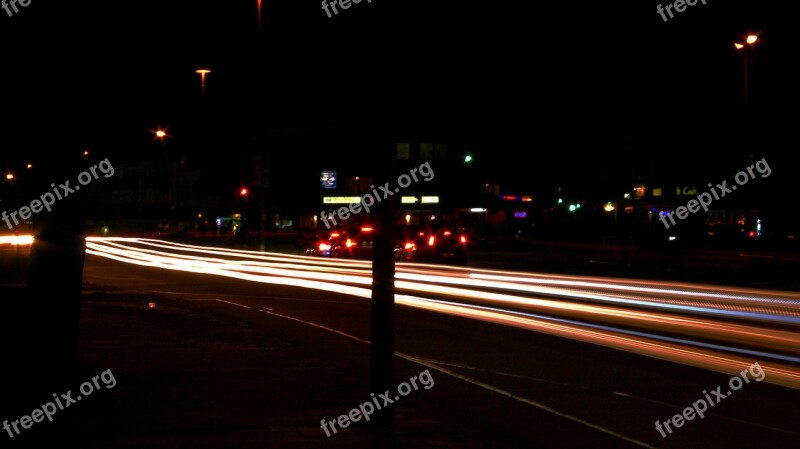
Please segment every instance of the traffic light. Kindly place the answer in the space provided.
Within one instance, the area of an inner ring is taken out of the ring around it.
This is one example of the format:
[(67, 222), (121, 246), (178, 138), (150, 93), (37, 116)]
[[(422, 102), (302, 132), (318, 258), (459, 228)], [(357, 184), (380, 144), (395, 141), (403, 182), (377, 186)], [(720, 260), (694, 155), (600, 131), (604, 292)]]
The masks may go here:
[(464, 161), (465, 163), (469, 163), (473, 161), (473, 156), (469, 154), (467, 154), (466, 156), (465, 154)]
[(239, 196), (243, 198), (246, 198), (249, 194), (249, 189), (246, 187), (242, 187), (239, 191)]

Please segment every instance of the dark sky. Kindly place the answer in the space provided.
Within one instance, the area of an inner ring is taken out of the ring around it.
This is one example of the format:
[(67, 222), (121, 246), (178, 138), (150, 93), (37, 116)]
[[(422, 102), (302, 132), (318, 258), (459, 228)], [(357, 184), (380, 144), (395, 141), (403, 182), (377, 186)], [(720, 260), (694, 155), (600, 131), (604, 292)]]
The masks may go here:
[(0, 135), (0, 159), (52, 151), (53, 143), (64, 139), (123, 155), (138, 151), (150, 142), (148, 131), (160, 123), (177, 135), (193, 134), (206, 113), (200, 102), (197, 68), (205, 65), (214, 71), (208, 78), (206, 108), (213, 104), (213, 129), (230, 137), (230, 147), (241, 146), (250, 136), (272, 129), (367, 124), (386, 109), (397, 113), (413, 130), (475, 144), (484, 149), (486, 168), (497, 178), (540, 176), (550, 181), (590, 179), (593, 171), (630, 164), (632, 157), (637, 172), (651, 160), (662, 170), (709, 170), (741, 142), (743, 62), (732, 43), (750, 30), (762, 36), (751, 59), (751, 117), (771, 140), (762, 150), (776, 152), (797, 139), (800, 62), (796, 21), (784, 3), (710, 0), (690, 7), (665, 24), (656, 11), (657, 2), (626, 1), (564, 2), (491, 2), (436, 0), (365, 0), (328, 19), (317, 0), (265, 0), (262, 33), (256, 28), (256, 0), (197, 1), (88, 1), (54, 2), (36, 0), (11, 18), (0, 12), (3, 43), (0, 85), (5, 117)]

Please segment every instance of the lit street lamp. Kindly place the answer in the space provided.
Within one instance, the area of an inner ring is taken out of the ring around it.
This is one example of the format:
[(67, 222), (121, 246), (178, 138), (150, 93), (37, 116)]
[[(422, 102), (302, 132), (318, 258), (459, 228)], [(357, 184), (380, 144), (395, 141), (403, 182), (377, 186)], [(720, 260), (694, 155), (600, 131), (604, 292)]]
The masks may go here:
[(206, 74), (210, 73), (212, 71), (208, 69), (199, 69), (195, 71), (197, 72), (196, 73), (200, 74), (201, 82), (201, 94), (204, 99), (205, 96), (205, 82)]
[(749, 73), (748, 52), (749, 54), (748, 46), (753, 47), (758, 40), (758, 35), (750, 34), (745, 37), (745, 44), (737, 42), (734, 45), (736, 49), (743, 52), (744, 66), (744, 75), (743, 79), (744, 87), (743, 97), (744, 103), (744, 111), (745, 145), (748, 152), (749, 150), (749, 120), (748, 116), (749, 112)]
[(259, 32), (261, 31), (262, 17), (262, 0), (257, 0), (257, 12), (258, 28)]
[(743, 50), (744, 56), (744, 94), (745, 108), (747, 107), (748, 97), (748, 75), (749, 77), (748, 68), (748, 56), (747, 45), (753, 46), (758, 40), (758, 36), (753, 34), (749, 34), (745, 39), (746, 45), (738, 42), (734, 43), (736, 50)]

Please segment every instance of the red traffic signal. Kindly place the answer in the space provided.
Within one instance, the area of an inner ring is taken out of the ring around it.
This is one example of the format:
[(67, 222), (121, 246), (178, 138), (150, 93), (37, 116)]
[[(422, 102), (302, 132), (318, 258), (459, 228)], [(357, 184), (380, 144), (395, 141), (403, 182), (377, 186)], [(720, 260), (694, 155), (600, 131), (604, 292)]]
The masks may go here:
[(249, 193), (249, 189), (245, 187), (242, 187), (239, 192), (239, 195), (242, 197), (246, 197)]

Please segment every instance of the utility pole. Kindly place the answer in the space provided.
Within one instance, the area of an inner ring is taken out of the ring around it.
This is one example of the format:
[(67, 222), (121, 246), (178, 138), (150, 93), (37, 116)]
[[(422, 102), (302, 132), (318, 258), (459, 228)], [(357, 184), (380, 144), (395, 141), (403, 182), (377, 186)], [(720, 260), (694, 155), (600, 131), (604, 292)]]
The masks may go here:
[[(373, 276), (371, 318), (370, 373), (370, 392), (377, 394), (394, 389), (394, 339), (395, 277), (394, 242), (393, 222), (398, 200), (396, 196), (390, 196), (377, 203), (374, 211), (377, 215), (379, 225), (375, 231), (373, 247)], [(376, 11), (377, 19), (370, 24), (376, 29), (371, 30), (373, 36), (383, 36), (385, 52), (383, 58), (378, 60), (382, 65), (377, 67), (378, 71), (388, 78), (383, 84), (385, 91), (378, 99), (375, 129), (378, 138), (377, 147), (381, 149), (376, 165), (375, 185), (382, 185), (387, 181), (393, 186), (396, 182), (396, 95), (396, 77), (393, 71), (393, 59), (396, 55), (394, 42), (395, 34), (392, 28), (396, 20), (389, 7), (380, 12)], [(378, 411), (371, 421), (373, 425), (382, 426), (393, 425), (395, 414), (394, 406), (390, 405)]]

